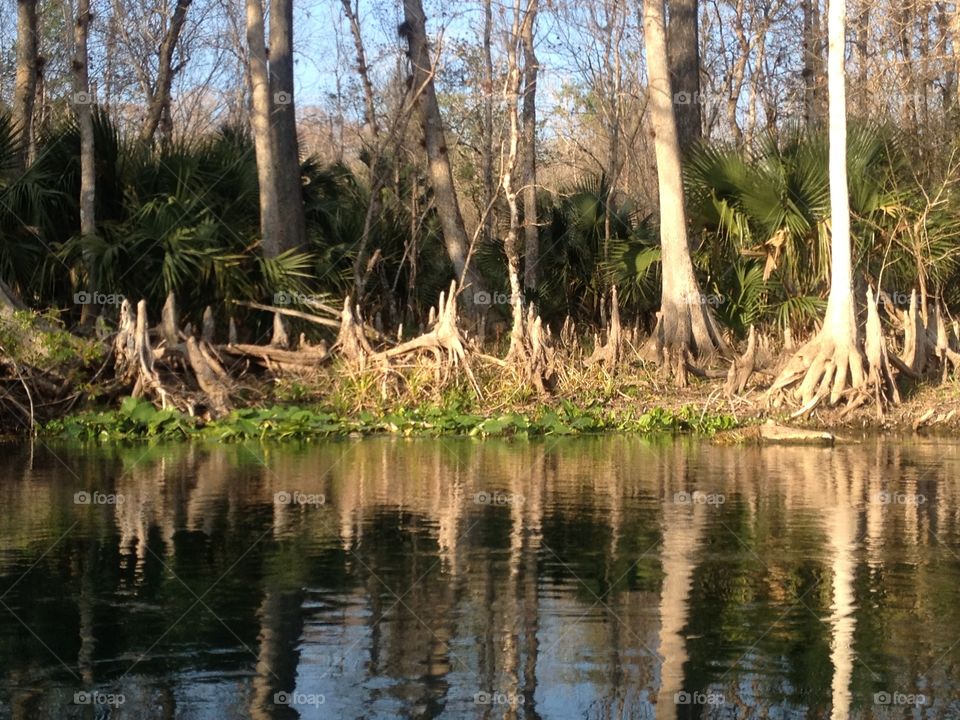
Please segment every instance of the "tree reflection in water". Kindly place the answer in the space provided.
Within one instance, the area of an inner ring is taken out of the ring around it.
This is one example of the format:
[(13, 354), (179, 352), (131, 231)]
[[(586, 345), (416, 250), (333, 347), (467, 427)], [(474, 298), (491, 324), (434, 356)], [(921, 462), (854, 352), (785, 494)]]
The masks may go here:
[[(516, 442), (364, 440), (306, 446), (8, 447), (0, 490), (0, 595), (0, 717), (82, 717), (94, 709), (74, 703), (77, 691), (123, 695), (116, 717), (534, 717), (899, 717), (922, 692), (926, 711), (946, 717), (956, 696), (960, 614), (954, 597), (960, 569), (959, 445), (949, 443), (868, 441), (834, 448), (725, 448), (691, 440), (598, 438)], [(122, 502), (76, 503), (80, 491), (122, 498)]]

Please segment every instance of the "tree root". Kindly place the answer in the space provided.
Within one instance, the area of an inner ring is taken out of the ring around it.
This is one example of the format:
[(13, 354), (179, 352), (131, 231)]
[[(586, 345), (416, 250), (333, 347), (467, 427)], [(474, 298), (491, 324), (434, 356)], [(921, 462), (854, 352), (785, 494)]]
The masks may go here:
[(728, 397), (738, 394), (742, 394), (751, 376), (756, 368), (757, 345), (755, 327), (750, 325), (747, 347), (743, 354), (732, 362), (729, 370), (724, 388), (724, 393)]
[(553, 348), (549, 330), (543, 327), (542, 319), (532, 303), (528, 305), (526, 318), (518, 301), (514, 306), (514, 319), (510, 347), (504, 362), (505, 366), (519, 369), (526, 379), (537, 391), (540, 395), (547, 395), (552, 392), (556, 384), (555, 352)]
[[(457, 306), (457, 282), (452, 280), (448, 294), (441, 293), (436, 311), (431, 307), (429, 330), (421, 335), (401, 344), (370, 356), (372, 361), (384, 363), (397, 358), (420, 353), (427, 352), (433, 355), (438, 371), (442, 369), (448, 371), (457, 367), (462, 367), (478, 397), (482, 397), (482, 393), (470, 365), (464, 338), (460, 330)], [(344, 313), (348, 312), (346, 305)]]
[(834, 331), (826, 324), (819, 334), (805, 344), (793, 355), (767, 393), (768, 401), (776, 408), (782, 404), (784, 392), (792, 388), (792, 396), (801, 405), (792, 417), (809, 415), (825, 398), (832, 407), (842, 399), (848, 399), (846, 413), (872, 399), (877, 401), (878, 414), (882, 414), (885, 405), (899, 403), (899, 395), (886, 350), (873, 291), (868, 287), (866, 295), (868, 313), (864, 356), (858, 346), (855, 329)]
[(617, 366), (622, 357), (623, 346), (617, 289), (615, 285), (611, 288), (610, 305), (610, 319), (605, 343), (600, 344), (599, 337), (596, 337), (595, 348), (592, 354), (586, 361), (587, 366), (599, 363), (609, 370)]

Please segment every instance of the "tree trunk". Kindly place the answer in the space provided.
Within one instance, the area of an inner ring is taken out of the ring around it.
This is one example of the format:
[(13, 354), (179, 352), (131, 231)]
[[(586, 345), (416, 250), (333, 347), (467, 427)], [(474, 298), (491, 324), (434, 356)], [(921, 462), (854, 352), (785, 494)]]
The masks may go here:
[(74, 79), (74, 106), (79, 127), (80, 139), (81, 180), (80, 189), (80, 229), (83, 236), (93, 235), (96, 231), (95, 216), (95, 156), (93, 122), (93, 107), (94, 99), (90, 89), (88, 74), (88, 40), (89, 24), (92, 18), (89, 0), (79, 0), (74, 34), (75, 48), (75, 55), (73, 63)]
[(504, 251), (507, 263), (507, 274), (510, 286), (510, 303), (513, 310), (513, 325), (507, 361), (515, 360), (522, 352), (524, 345), (524, 318), (523, 309), (524, 301), (519, 268), (519, 255), (518, 246), (520, 227), (518, 196), (513, 180), (519, 165), (518, 161), (521, 131), (518, 108), (521, 84), (521, 70), (519, 66), (518, 51), (522, 25), (525, 21), (520, 18), (519, 0), (515, 1), (513, 26), (507, 40), (507, 83), (505, 100), (509, 125), (508, 148), (501, 183), (509, 210), (509, 226), (504, 242)]
[(831, 223), (831, 285), (824, 325), (855, 339), (856, 328), (853, 295), (852, 261), (850, 231), (849, 198), (846, 155), (846, 97), (844, 55), (845, 47), (845, 7), (842, 0), (830, 0), (828, 20), (829, 43), (828, 60), (829, 163)]
[(443, 124), (434, 84), (434, 69), (426, 36), (425, 17), (421, 0), (404, 0), (404, 22), (400, 29), (408, 42), (414, 92), (421, 90), (418, 101), (428, 162), (428, 173), (447, 252), (458, 280), (463, 280), (463, 286), (470, 285), (465, 295), (465, 305), (469, 308), (472, 304), (473, 295), (481, 290), (480, 276), (468, 264), (469, 243), (454, 183), (452, 170), (445, 138)]
[(666, 46), (663, 0), (644, 0), (644, 36), (646, 44), (650, 102), (659, 189), (662, 266), (661, 310), (656, 339), (659, 359), (676, 362), (679, 370), (687, 352), (692, 351), (698, 356), (709, 357), (719, 349), (725, 351), (726, 347), (713, 320), (708, 304), (704, 302), (694, 271), (688, 241), (682, 177), (682, 168), (669, 74)]
[(294, 96), (293, 27), (293, 0), (272, 0), (270, 4), (270, 23), (269, 72), (272, 101), (271, 127), (274, 146), (275, 178), (280, 215), (282, 222), (278, 228), (278, 248), (280, 252), (300, 248), (306, 245), (306, 234)]
[[(379, 133), (379, 129), (376, 114), (375, 91), (370, 78), (359, 18), (359, 0), (341, 0), (342, 5), (350, 26), (355, 48), (357, 63), (357, 71), (364, 93), (364, 121), (371, 139), (376, 139)], [(356, 8), (352, 2), (357, 2)]]
[(698, 16), (699, 0), (669, 0), (668, 55), (672, 88), (675, 94), (674, 108), (680, 149), (683, 154), (701, 138), (702, 131)]
[(280, 253), (279, 230), (281, 223), (280, 206), (275, 176), (276, 162), (271, 129), (271, 113), (273, 106), (270, 95), (270, 85), (264, 36), (264, 20), (261, 0), (246, 0), (246, 30), (249, 56), (248, 64), (251, 86), (251, 126), (253, 131), (259, 188), (260, 224), (262, 248), (265, 256), (274, 257)]
[(494, 213), (492, 207), (496, 191), (493, 172), (494, 158), (493, 84), (492, 37), (492, 0), (483, 0), (484, 16), (484, 23), (482, 49), (483, 54), (482, 77), (482, 127), (481, 150), (481, 168), (483, 195), (483, 238), (485, 242), (492, 242), (494, 233)]
[(149, 97), (146, 118), (140, 132), (141, 139), (148, 142), (152, 140), (165, 114), (169, 113), (171, 97), (171, 88), (174, 74), (173, 63), (173, 57), (185, 20), (187, 10), (192, 0), (178, 0), (159, 50), (158, 69), (156, 83), (152, 93)]
[[(95, 143), (93, 121), (93, 110), (94, 100), (89, 81), (88, 45), (89, 25), (92, 19), (89, 0), (79, 0), (74, 31), (74, 56), (73, 63), (74, 85), (74, 106), (79, 128), (80, 146), (80, 191), (79, 204), (81, 237), (87, 238), (96, 234), (95, 202), (96, 198)], [(81, 324), (89, 325), (98, 313), (95, 304), (84, 303), (81, 312)], [(99, 290), (95, 281), (96, 268), (87, 265), (87, 275), (91, 290)]]
[(521, 156), (523, 187), (524, 269), (524, 289), (529, 296), (535, 290), (537, 283), (537, 268), (539, 261), (539, 231), (537, 199), (536, 144), (536, 126), (537, 122), (536, 95), (539, 67), (534, 44), (535, 29), (539, 0), (530, 0), (521, 30), (524, 63), (523, 82), (522, 119), (522, 152)]
[(37, 89), (38, 65), (37, 8), (37, 0), (17, 0), (17, 33), (16, 76), (13, 107), (13, 118), (20, 136), (20, 143), (17, 149), (17, 167), (23, 171), (28, 165), (33, 135), (33, 110)]
[[(795, 393), (802, 405), (797, 414), (809, 413), (825, 396), (833, 406), (851, 389), (854, 394), (850, 404), (855, 407), (869, 397), (863, 390), (872, 385), (879, 401), (891, 398), (896, 402), (895, 388), (882, 387), (883, 380), (893, 379), (882, 345), (883, 339), (879, 333), (875, 307), (870, 308), (874, 330), (870, 344), (871, 364), (865, 363), (859, 336), (854, 303), (846, 148), (845, 28), (846, 22), (845, 0), (830, 0), (828, 15), (829, 46), (828, 51), (829, 168), (831, 217), (831, 284), (823, 327), (818, 335), (800, 349), (787, 365), (771, 389), (773, 393), (803, 378)], [(872, 292), (867, 290), (868, 305), (873, 305)]]
[(359, 306), (363, 304), (365, 287), (369, 273), (369, 267), (366, 261), (367, 249), (373, 225), (380, 217), (382, 208), (381, 191), (384, 181), (380, 165), (382, 147), (380, 140), (376, 109), (375, 93), (369, 74), (359, 16), (359, 0), (342, 0), (341, 4), (350, 26), (355, 48), (358, 76), (364, 91), (364, 126), (361, 136), (363, 147), (361, 158), (368, 167), (370, 183), (370, 198), (364, 222), (364, 229), (355, 255), (353, 268), (354, 282), (353, 298)]
[(803, 0), (803, 66), (802, 75), (805, 87), (804, 98), (804, 119), (807, 127), (815, 127), (820, 124), (821, 104), (822, 58), (820, 47), (820, 27), (819, 0)]

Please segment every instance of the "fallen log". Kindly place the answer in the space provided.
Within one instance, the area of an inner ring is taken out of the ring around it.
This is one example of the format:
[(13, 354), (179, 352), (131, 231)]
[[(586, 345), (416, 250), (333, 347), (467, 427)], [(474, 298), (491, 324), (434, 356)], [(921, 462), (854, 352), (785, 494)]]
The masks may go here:
[(274, 347), (233, 343), (225, 345), (216, 346), (216, 350), (240, 357), (252, 357), (266, 366), (289, 367), (308, 369), (316, 367), (330, 357), (326, 346), (322, 345), (316, 347), (302, 348), (298, 351), (292, 351)]

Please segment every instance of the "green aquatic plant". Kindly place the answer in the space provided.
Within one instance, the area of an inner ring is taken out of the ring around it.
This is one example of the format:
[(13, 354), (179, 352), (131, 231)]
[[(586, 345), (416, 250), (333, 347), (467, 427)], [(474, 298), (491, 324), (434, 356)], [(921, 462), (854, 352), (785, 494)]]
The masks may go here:
[(290, 406), (238, 409), (221, 418), (206, 422), (170, 409), (158, 409), (143, 399), (125, 398), (119, 410), (77, 414), (50, 422), (43, 428), (44, 434), (80, 441), (119, 441), (143, 439), (165, 439), (204, 438), (224, 442), (249, 440), (280, 441), (381, 434), (432, 436), (511, 437), (557, 436), (612, 432), (650, 434), (657, 433), (686, 433), (709, 434), (736, 426), (736, 421), (730, 416), (709, 414), (692, 407), (685, 407), (676, 412), (661, 408), (635, 413), (611, 410), (599, 404), (582, 407), (566, 400), (557, 406), (544, 406), (528, 413), (512, 412), (490, 415), (466, 409), (461, 405), (399, 408), (383, 413), (366, 411), (345, 415), (330, 409)]

